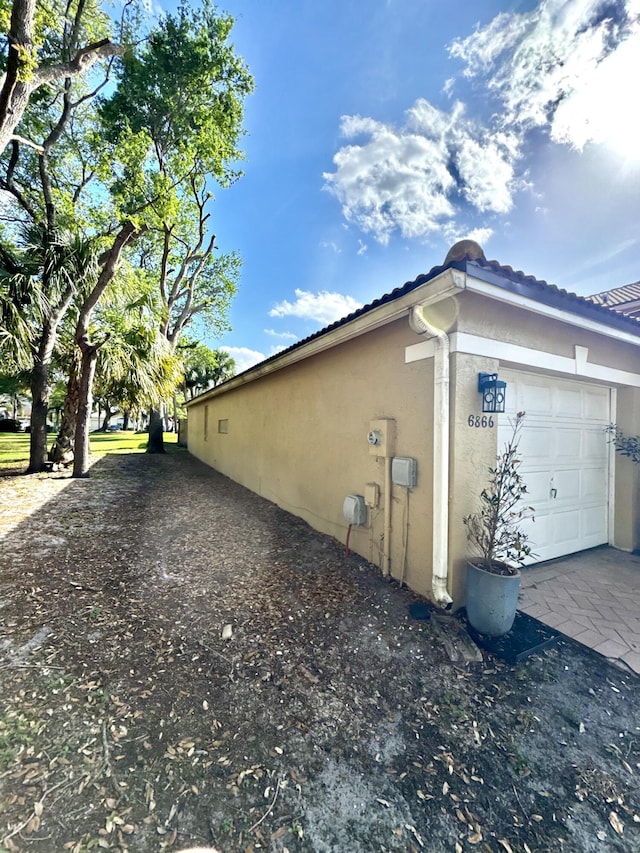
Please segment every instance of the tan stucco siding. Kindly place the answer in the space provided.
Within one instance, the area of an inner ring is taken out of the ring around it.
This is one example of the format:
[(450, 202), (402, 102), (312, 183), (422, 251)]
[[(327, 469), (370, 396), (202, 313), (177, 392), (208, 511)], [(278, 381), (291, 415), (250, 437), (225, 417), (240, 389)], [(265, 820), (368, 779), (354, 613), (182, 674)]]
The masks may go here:
[[(576, 379), (605, 385), (616, 390), (616, 406), (613, 416), (619, 426), (628, 434), (640, 434), (640, 388), (625, 386), (619, 372), (640, 375), (640, 348), (636, 345), (555, 319), (524, 311), (516, 307), (490, 301), (477, 294), (465, 292), (459, 299), (456, 331), (546, 353), (545, 368), (530, 368), (519, 362), (484, 359), (476, 356), (459, 354), (453, 357), (452, 372), (456, 393), (452, 395), (452, 446), (456, 447), (452, 459), (452, 512), (450, 522), (450, 559), (454, 579), (453, 592), (459, 591), (461, 552), (464, 541), (459, 519), (469, 510), (467, 496), (473, 475), (464, 474), (472, 457), (479, 463), (483, 450), (486, 464), (490, 464), (497, 449), (488, 435), (475, 435), (466, 428), (465, 415), (473, 404), (475, 378), (480, 370), (490, 371), (508, 367), (570, 378), (570, 374), (555, 366), (553, 356), (574, 360), (577, 347), (587, 349), (587, 364), (612, 369), (609, 378), (604, 370), (603, 377), (576, 375)], [(613, 521), (610, 532), (610, 542), (615, 546), (627, 550), (640, 549), (640, 467), (617, 455), (614, 461)], [(469, 440), (481, 445), (469, 448)]]
[[(406, 556), (406, 580), (413, 589), (428, 596), (431, 591), (432, 432), (433, 370), (431, 360), (405, 365), (404, 347), (419, 340), (403, 319), (291, 366), (189, 407), (189, 450), (212, 467), (310, 523), (313, 527), (344, 542), (348, 530), (341, 510), (346, 494), (363, 494), (367, 483), (376, 482), (382, 495), (378, 509), (370, 510), (367, 528), (352, 528), (350, 548), (379, 565), (382, 546), (384, 491), (384, 461), (370, 455), (367, 437), (372, 419), (391, 418), (396, 420), (397, 442), (394, 456), (410, 456), (418, 461), (418, 483), (410, 495), (408, 519), (406, 512), (406, 490), (393, 487), (391, 549), (391, 572), (396, 578), (402, 574), (404, 529), (408, 523), (410, 531)], [(228, 421), (228, 433), (218, 433), (218, 420)], [(204, 407), (208, 407), (208, 431), (204, 438)]]
[[(640, 550), (640, 465), (625, 457), (615, 454), (615, 490), (614, 545), (625, 550)], [(626, 435), (640, 435), (640, 389), (618, 389), (616, 404), (616, 423)]]
[(478, 509), (479, 495), (487, 480), (489, 466), (494, 463), (497, 451), (497, 418), (493, 418), (494, 427), (478, 428), (469, 426), (469, 415), (482, 417), (481, 397), (477, 390), (478, 374), (482, 372), (495, 372), (498, 368), (497, 360), (457, 353), (451, 356), (450, 421), (451, 463), (450, 474), (449, 527), (449, 564), (450, 590), (455, 606), (462, 604), (465, 598), (466, 563), (469, 552), (463, 518)]
[(459, 297), (456, 330), (573, 359), (576, 346), (588, 348), (590, 362), (618, 369), (640, 372), (640, 347), (560, 320), (523, 310), (515, 306), (497, 302), (467, 291)]

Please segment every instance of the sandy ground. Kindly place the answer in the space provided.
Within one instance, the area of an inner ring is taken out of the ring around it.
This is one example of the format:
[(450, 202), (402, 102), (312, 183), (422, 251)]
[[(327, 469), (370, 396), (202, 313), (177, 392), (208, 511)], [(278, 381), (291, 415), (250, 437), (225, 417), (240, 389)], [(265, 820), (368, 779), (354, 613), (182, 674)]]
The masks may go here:
[(479, 663), (452, 663), (431, 620), (418, 622), (408, 614), (414, 595), (381, 578), (377, 569), (293, 517), (175, 449), (164, 457), (133, 455), (101, 459), (88, 480), (36, 476), (0, 478), (0, 851), (179, 850), (201, 845), (222, 851), (498, 851), (502, 852), (640, 851), (640, 679), (611, 667), (604, 659), (568, 640), (514, 667), (485, 654)]

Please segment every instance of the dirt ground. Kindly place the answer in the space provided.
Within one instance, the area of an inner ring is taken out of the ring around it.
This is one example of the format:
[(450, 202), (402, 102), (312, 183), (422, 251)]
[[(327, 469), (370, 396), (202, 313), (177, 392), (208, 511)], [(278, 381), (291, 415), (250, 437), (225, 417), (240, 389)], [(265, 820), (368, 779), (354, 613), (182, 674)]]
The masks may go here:
[(377, 569), (288, 514), (200, 464), (178, 448), (163, 456), (104, 457), (85, 481), (55, 476), (3, 477), (0, 488), (0, 851), (160, 851), (205, 846), (227, 853), (259, 851), (498, 851), (502, 853), (640, 851), (640, 679), (614, 668), (596, 654), (568, 640), (514, 667), (485, 654), (482, 663), (451, 663), (432, 620), (416, 621), (408, 612), (416, 596), (381, 578)]

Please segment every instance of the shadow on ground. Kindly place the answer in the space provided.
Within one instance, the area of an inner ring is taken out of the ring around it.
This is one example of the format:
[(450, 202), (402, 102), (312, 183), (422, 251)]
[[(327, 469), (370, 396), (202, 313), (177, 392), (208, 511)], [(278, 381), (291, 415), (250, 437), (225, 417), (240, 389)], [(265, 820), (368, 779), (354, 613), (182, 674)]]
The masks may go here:
[[(487, 655), (481, 664), (451, 664), (430, 623), (413, 621), (407, 609), (415, 597), (380, 578), (378, 570), (280, 509), (201, 464), (175, 448), (165, 456), (107, 456), (93, 467), (91, 479), (53, 484), (44, 477), (8, 478), (0, 482), (6, 529), (14, 512), (21, 521), (3, 538), (0, 589), (0, 849), (153, 851), (209, 844), (221, 851), (513, 851), (628, 851), (640, 849), (640, 731), (637, 714), (640, 681), (610, 667), (601, 657), (568, 641), (513, 668)], [(39, 508), (36, 492), (49, 499)]]

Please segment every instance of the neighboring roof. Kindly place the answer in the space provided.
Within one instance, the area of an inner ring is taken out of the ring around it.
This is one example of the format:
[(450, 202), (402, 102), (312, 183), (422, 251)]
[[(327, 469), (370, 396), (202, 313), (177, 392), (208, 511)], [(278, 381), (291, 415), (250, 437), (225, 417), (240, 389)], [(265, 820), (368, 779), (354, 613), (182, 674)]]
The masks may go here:
[(636, 317), (640, 317), (640, 281), (631, 284), (606, 291), (586, 297), (589, 300), (599, 305), (604, 306), (616, 312), (627, 316)]
[[(382, 306), (397, 300), (434, 279), (447, 269), (456, 269), (478, 279), (546, 305), (640, 337), (640, 320), (620, 313), (594, 301), (594, 297), (583, 297), (565, 290), (493, 260), (488, 261), (473, 254), (472, 259), (468, 256), (461, 259), (450, 260), (444, 264), (432, 267), (429, 272), (421, 275), (324, 328), (308, 336), (238, 375), (246, 375), (280, 358)], [(216, 388), (223, 388), (226, 382)], [(232, 377), (227, 382), (234, 382)]]

